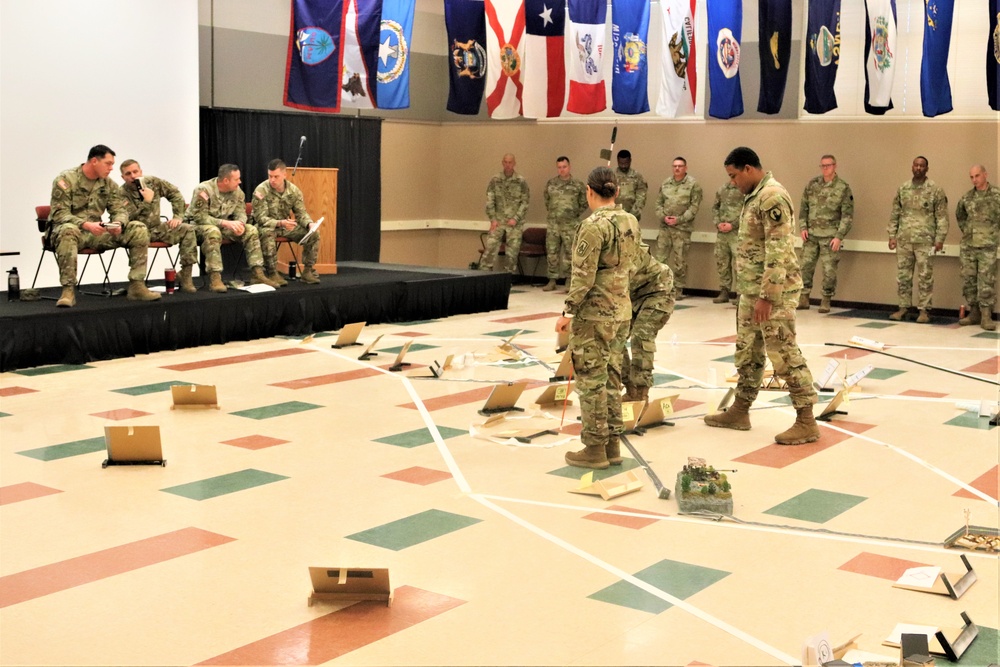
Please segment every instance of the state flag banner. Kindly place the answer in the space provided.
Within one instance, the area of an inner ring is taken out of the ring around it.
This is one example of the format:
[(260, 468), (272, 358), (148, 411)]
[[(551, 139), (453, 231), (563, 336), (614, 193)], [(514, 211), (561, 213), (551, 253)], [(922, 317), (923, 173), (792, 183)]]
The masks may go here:
[(603, 72), (603, 63), (607, 6), (606, 0), (568, 0), (568, 9), (567, 48), (570, 52), (568, 111), (578, 114), (592, 114), (602, 112), (606, 107), (606, 91)]
[(986, 69), (987, 89), (989, 104), (993, 110), (1000, 111), (1000, 0), (990, 0), (989, 9), (989, 30), (986, 48)]
[(867, 113), (874, 115), (883, 115), (893, 108), (891, 97), (897, 54), (897, 20), (895, 0), (866, 0), (865, 82), (864, 108)]
[(742, 0), (707, 0), (708, 24), (708, 44), (715, 52), (708, 57), (709, 75), (709, 90), (710, 96), (709, 115), (716, 118), (726, 119), (742, 115), (744, 111), (739, 69), (741, 55), (742, 23)]
[(526, 30), (524, 50), (523, 93), (523, 115), (530, 118), (555, 117), (561, 116), (566, 94), (565, 40), (566, 9), (564, 0), (525, 0), (525, 26)]
[(521, 80), (523, 67), (523, 40), (525, 32), (524, 0), (485, 0), (487, 57), (486, 94), (488, 112), (491, 118), (500, 119), (516, 118), (522, 114), (523, 85)]
[(760, 90), (757, 111), (766, 114), (776, 114), (780, 112), (790, 65), (792, 18), (792, 0), (758, 0), (758, 49), (760, 57)]
[(383, 0), (378, 51), (377, 89), (376, 98), (379, 109), (401, 109), (410, 107), (409, 94), (409, 49), (412, 38), (412, 34), (415, 0)]
[(344, 10), (343, 69), (341, 81), (342, 107), (365, 109), (370, 109), (378, 106), (376, 101), (380, 26), (382, 7), (382, 0), (345, 0)]
[(924, 4), (924, 28), (920, 83), (922, 111), (924, 116), (933, 117), (953, 111), (951, 89), (947, 66), (954, 11), (954, 0), (935, 0)]
[(696, 0), (662, 0), (658, 3), (661, 13), (662, 39), (661, 87), (656, 107), (656, 113), (661, 116), (674, 118), (693, 114), (695, 109), (697, 85), (696, 54), (694, 35), (694, 17), (696, 13)]
[(808, 7), (804, 92), (805, 96), (804, 111), (813, 114), (824, 114), (838, 107), (834, 88), (839, 64), (841, 45), (841, 23), (840, 18), (841, 0), (810, 0)]
[(283, 100), (285, 106), (317, 112), (338, 112), (341, 106), (340, 85), (342, 57), (343, 0), (291, 0), (291, 20), (286, 65), (285, 86)]
[(467, 115), (478, 115), (485, 88), (487, 67), (486, 45), (486, 29), (484, 7), (483, 3), (466, 0), (445, 0), (444, 7), (449, 56), (449, 95), (446, 108), (453, 113)]
[(649, 0), (612, 0), (612, 31), (613, 53), (612, 84), (612, 107), (614, 112), (621, 114), (640, 114), (649, 111), (647, 90), (648, 74), (648, 64), (647, 47), (650, 5)]

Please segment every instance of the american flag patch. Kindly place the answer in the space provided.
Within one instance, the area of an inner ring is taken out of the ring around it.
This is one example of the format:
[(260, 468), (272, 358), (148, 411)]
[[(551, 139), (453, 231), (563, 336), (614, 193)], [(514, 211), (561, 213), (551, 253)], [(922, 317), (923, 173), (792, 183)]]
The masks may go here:
[(58, 182), (59, 187), (60, 187), (65, 190), (69, 188), (67, 184), (64, 180), (60, 179)]
[(203, 191), (201, 191), (198, 196), (205, 201), (209, 201), (209, 196), (207, 192)]

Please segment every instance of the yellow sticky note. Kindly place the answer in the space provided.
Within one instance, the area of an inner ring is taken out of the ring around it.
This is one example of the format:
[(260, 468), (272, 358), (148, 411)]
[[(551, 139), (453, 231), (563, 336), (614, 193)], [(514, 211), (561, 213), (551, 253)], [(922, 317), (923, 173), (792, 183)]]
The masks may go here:
[(673, 410), (672, 399), (666, 398), (668, 399), (662, 399), (660, 403), (660, 407), (664, 415), (672, 414)]
[(554, 397), (556, 401), (561, 401), (566, 399), (567, 393), (567, 386), (562, 385), (556, 388)]
[(622, 419), (627, 422), (634, 420), (634, 414), (633, 409), (631, 404), (622, 404)]

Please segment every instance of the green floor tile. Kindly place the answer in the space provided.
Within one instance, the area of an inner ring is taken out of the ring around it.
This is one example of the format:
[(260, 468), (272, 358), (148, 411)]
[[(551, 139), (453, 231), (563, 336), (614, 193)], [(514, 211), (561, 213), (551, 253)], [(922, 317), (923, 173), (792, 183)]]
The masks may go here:
[(13, 373), (24, 376), (38, 376), (93, 368), (93, 366), (83, 364), (79, 365), (61, 364), (63, 365), (56, 365), (34, 368), (12, 371)]
[[(790, 394), (783, 394), (769, 401), (770, 404), (783, 405), (792, 405)], [(830, 402), (836, 393), (819, 393), (817, 397), (817, 402), (821, 404)], [(765, 391), (760, 394), (766, 395)]]
[(419, 320), (403, 322), (395, 323), (398, 327), (405, 327), (421, 325), (433, 323), (439, 321), (433, 319), (431, 320)]
[[(636, 578), (680, 599), (686, 599), (729, 575), (729, 572), (670, 560), (664, 560), (635, 574)], [(639, 588), (628, 581), (620, 581), (587, 597), (589, 598), (652, 613), (660, 613), (674, 605)]]
[[(983, 667), (1000, 664), (1000, 642), (998, 638), (999, 634), (997, 629), (978, 625), (978, 635), (957, 663), (952, 662), (941, 656), (935, 656), (935, 665), (957, 665), (969, 667)], [(957, 628), (962, 622), (960, 616), (954, 624)]]
[(883, 380), (889, 379), (898, 375), (905, 373), (907, 371), (881, 368), (874, 368), (866, 377), (866, 379)]
[(882, 329), (892, 327), (897, 325), (892, 322), (879, 322), (875, 321), (863, 324), (857, 325), (859, 329), (860, 328)]
[(674, 309), (675, 311), (687, 309), (694, 307), (695, 306), (689, 305), (675, 304)]
[[(421, 350), (438, 349), (440, 346), (418, 343), (412, 343), (407, 353), (417, 352)], [(403, 346), (401, 345), (396, 347), (386, 348), (381, 348), (377, 351), (391, 354), (397, 354), (401, 351)]]
[(253, 419), (260, 420), (316, 409), (323, 407), (319, 405), (296, 401), (291, 401), (282, 403), (234, 412), (229, 414)]
[(480, 519), (437, 510), (428, 510), (423, 512), (361, 532), (346, 536), (349, 539), (397, 551), (404, 549), (478, 523)]
[(859, 504), (868, 498), (859, 496), (815, 489), (810, 489), (763, 512), (767, 514), (817, 523), (824, 523)]
[(945, 422), (946, 425), (956, 426), (976, 429), (981, 430), (989, 430), (997, 427), (989, 424), (991, 418), (989, 416), (981, 417), (976, 412), (965, 412)]
[(714, 359), (711, 360), (720, 363), (735, 364), (735, 355), (730, 355)]
[(991, 340), (1000, 340), (1000, 333), (994, 332), (983, 331), (970, 337)]
[(657, 386), (670, 383), (682, 379), (680, 376), (672, 374), (657, 373), (653, 372), (653, 382), (654, 386)]
[(8, 413), (0, 412), (0, 418), (5, 417), (11, 416), (10, 413)]
[(527, 335), (536, 333), (536, 331), (525, 329), (510, 329), (506, 330), (486, 333), (482, 335), (504, 338), (508, 338), (521, 332), (521, 335)]
[(171, 386), (186, 385), (190, 385), (190, 382), (178, 381), (171, 381), (158, 383), (110, 390), (114, 392), (134, 396), (169, 391)]
[(42, 461), (49, 461), (102, 451), (106, 450), (105, 440), (103, 436), (88, 439), (70, 442), (34, 449), (17, 452), (19, 454)]
[[(373, 440), (377, 442), (407, 448), (412, 448), (428, 444), (434, 442), (429, 430), (430, 429), (424, 428), (414, 430), (380, 438)], [(446, 439), (462, 435), (469, 434), (467, 430), (438, 426), (437, 428), (442, 438)]]
[(204, 500), (287, 479), (288, 477), (253, 469), (244, 470), (172, 487), (161, 489), (161, 491), (196, 500)]
[[(623, 462), (621, 466), (610, 466), (609, 468), (601, 470), (593, 470), (594, 475), (593, 480), (598, 481), (606, 479), (640, 466), (633, 458), (630, 458), (630, 453), (626, 447), (622, 444), (621, 451), (623, 458)], [(548, 472), (547, 474), (578, 480), (592, 470), (567, 465)], [(641, 452), (641, 444), (638, 450)]]

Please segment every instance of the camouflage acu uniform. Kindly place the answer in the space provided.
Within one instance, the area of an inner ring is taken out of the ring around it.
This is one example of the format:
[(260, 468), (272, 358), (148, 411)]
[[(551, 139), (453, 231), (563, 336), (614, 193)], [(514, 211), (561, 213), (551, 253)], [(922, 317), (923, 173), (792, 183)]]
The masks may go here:
[[(737, 336), (735, 360), (739, 376), (736, 391), (736, 396), (752, 404), (758, 393), (766, 363), (765, 354), (770, 358), (776, 376), (786, 383), (793, 406), (797, 408), (807, 407), (817, 402), (812, 376), (796, 341), (795, 310), (802, 284), (793, 241), (794, 215), (790, 196), (785, 188), (768, 172), (747, 198), (742, 213), (737, 261), (737, 290), (740, 295), (737, 317)], [(759, 324), (753, 322), (754, 305), (758, 298), (768, 301), (772, 307), (770, 319)]]
[(181, 219), (187, 207), (179, 190), (169, 182), (154, 176), (143, 176), (141, 180), (144, 187), (153, 191), (153, 199), (147, 203), (143, 198), (135, 182), (121, 186), (120, 190), (124, 199), (129, 218), (143, 222), (147, 226), (150, 242), (168, 243), (179, 247), (179, 261), (182, 267), (197, 264), (197, 240), (194, 227), (186, 223), (181, 223), (172, 229), (161, 219), (160, 202), (164, 197), (170, 202), (174, 218)]
[(801, 229), (808, 232), (808, 238), (803, 242), (802, 263), (803, 293), (808, 295), (811, 291), (817, 260), (822, 261), (823, 273), (822, 296), (831, 298), (835, 295), (837, 283), (837, 270), (840, 259), (840, 252), (831, 250), (830, 243), (833, 238), (843, 241), (853, 225), (854, 202), (851, 187), (837, 175), (828, 183), (820, 176), (815, 177), (807, 184), (802, 198), (799, 218)]
[(615, 174), (619, 187), (619, 193), (615, 202), (620, 205), (624, 211), (633, 215), (637, 221), (641, 220), (642, 211), (645, 206), (648, 188), (647, 182), (640, 173), (631, 168), (627, 171), (616, 169)]
[[(145, 281), (149, 235), (145, 224), (137, 220), (130, 220), (118, 185), (109, 178), (90, 180), (83, 174), (82, 166), (61, 172), (53, 181), (51, 194), (49, 224), (60, 274), (60, 284), (64, 287), (76, 286), (77, 256), (80, 249), (111, 249), (121, 247), (128, 247), (129, 269), (128, 277), (130, 281)], [(120, 234), (104, 233), (97, 236), (82, 229), (85, 222), (100, 222), (105, 211), (109, 212), (111, 222), (120, 224)]]
[(889, 240), (896, 240), (898, 297), (900, 309), (906, 309), (912, 305), (913, 276), (916, 269), (918, 298), (916, 306), (920, 309), (929, 310), (932, 304), (933, 274), (932, 254), (935, 243), (944, 243), (948, 227), (947, 198), (943, 190), (928, 178), (919, 186), (910, 180), (901, 185), (894, 200), (888, 230)]
[(973, 188), (959, 199), (956, 209), (956, 220), (962, 232), (960, 251), (961, 274), (963, 281), (963, 295), (969, 306), (993, 309), (995, 301), (995, 292), (997, 251), (1000, 240), (1000, 187), (988, 184), (984, 191)]
[(576, 232), (580, 224), (580, 215), (588, 209), (585, 183), (572, 177), (566, 180), (556, 176), (547, 181), (543, 196), (547, 213), (546, 249), (547, 276), (550, 280), (568, 277), (571, 269), (571, 255)]
[(216, 177), (198, 185), (195, 189), (190, 203), (184, 217), (185, 222), (195, 225), (205, 260), (205, 270), (210, 273), (218, 273), (222, 271), (222, 261), (220, 247), (223, 238), (243, 245), (248, 264), (252, 268), (264, 266), (257, 229), (251, 225), (246, 226), (242, 235), (238, 236), (220, 226), (220, 222), (233, 221), (247, 222), (245, 196), (241, 188), (225, 194), (219, 191)]
[[(286, 179), (283, 193), (273, 189), (268, 181), (264, 181), (255, 188), (251, 201), (253, 222), (258, 231), (265, 270), (270, 273), (276, 270), (277, 255), (276, 238), (281, 236), (295, 242), (300, 242), (304, 235), (308, 233), (308, 228), (313, 222), (306, 209), (301, 189)], [(319, 251), (320, 229), (317, 229), (302, 245), (302, 260), (305, 267), (315, 266)], [(296, 221), (296, 227), (290, 230), (277, 229), (277, 221), (292, 218)]]
[[(483, 270), (490, 270), (494, 267), (501, 243), (505, 243), (505, 270), (512, 274), (516, 271), (524, 224), (530, 197), (528, 184), (519, 174), (513, 173), (509, 178), (502, 172), (492, 178), (487, 189), (486, 217), (491, 221), (497, 221), (497, 226), (488, 233), (485, 248), (478, 267)], [(513, 227), (507, 223), (510, 219), (517, 221)]]
[[(733, 183), (728, 183), (716, 192), (713, 208), (713, 223), (716, 227), (717, 233), (716, 242), (714, 250), (717, 272), (719, 277), (720, 290), (735, 292), (734, 286), (737, 246), (738, 248), (739, 223), (745, 197)], [(718, 225), (726, 222), (732, 224), (732, 230), (726, 233), (718, 231)]]
[(630, 334), (631, 352), (625, 351), (622, 373), (626, 387), (652, 387), (656, 339), (660, 331), (670, 319), (675, 303), (673, 274), (669, 266), (662, 264), (652, 257), (647, 246), (641, 245), (635, 257), (635, 271), (630, 281), (630, 296), (632, 307), (632, 318)]
[[(654, 255), (659, 261), (670, 265), (674, 275), (675, 289), (679, 294), (686, 284), (687, 264), (687, 255), (690, 245), (694, 219), (700, 207), (703, 197), (702, 188), (692, 176), (687, 175), (678, 182), (672, 176), (662, 183), (657, 199), (656, 210), (659, 229)], [(677, 220), (674, 226), (667, 225), (662, 219), (666, 216), (675, 216)]]
[(606, 206), (598, 209), (580, 225), (574, 252), (570, 287), (565, 303), (565, 314), (574, 316), (570, 328), (570, 344), (577, 390), (580, 397), (582, 420), (581, 440), (586, 447), (607, 446), (609, 434), (620, 434), (624, 431), (621, 410), (621, 366), (631, 313), (629, 294), (629, 281), (641, 236), (637, 221), (618, 206)]

